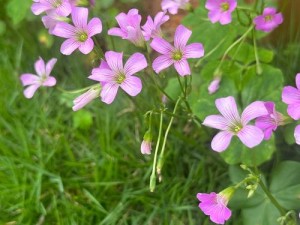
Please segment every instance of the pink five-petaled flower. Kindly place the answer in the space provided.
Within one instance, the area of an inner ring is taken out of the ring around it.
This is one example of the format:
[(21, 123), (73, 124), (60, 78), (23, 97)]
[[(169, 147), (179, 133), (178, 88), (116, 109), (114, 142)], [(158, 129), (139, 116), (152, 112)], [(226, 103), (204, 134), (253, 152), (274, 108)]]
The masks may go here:
[(207, 0), (206, 5), (205, 3), (205, 8), (209, 10), (208, 16), (211, 22), (214, 23), (218, 22), (218, 21), (223, 25), (231, 23), (232, 19), (231, 17), (231, 13), (234, 11), (237, 6), (237, 1), (235, 0)]
[(140, 78), (133, 75), (147, 67), (147, 62), (145, 57), (140, 53), (136, 53), (131, 56), (123, 67), (122, 57), (123, 59), (123, 53), (109, 51), (105, 53), (105, 60), (102, 60), (100, 67), (93, 69), (92, 74), (89, 78), (103, 83), (101, 94), (100, 93), (102, 101), (108, 104), (111, 104), (115, 98), (120, 86), (125, 92), (131, 96), (135, 96), (141, 92), (142, 88), (142, 83)]
[(256, 101), (247, 106), (240, 117), (235, 100), (232, 96), (224, 98), (220, 98), (215, 101), (216, 106), (221, 114), (222, 115), (211, 115), (206, 117), (203, 123), (203, 125), (207, 126), (221, 130), (212, 140), (211, 146), (214, 151), (221, 152), (227, 149), (230, 143), (233, 136), (236, 135), (241, 140), (243, 144), (250, 148), (252, 148), (260, 144), (264, 137), (263, 131), (257, 127), (252, 125), (247, 125), (250, 121), (260, 116), (267, 115), (268, 113), (267, 109), (265, 108), (264, 103), (260, 101)]
[(34, 0), (34, 2), (31, 7), (32, 12), (36, 15), (38, 15), (44, 12), (47, 12), (54, 11), (58, 14), (64, 16), (68, 16), (71, 12), (71, 5), (69, 1), (70, 0)]
[(73, 111), (77, 111), (82, 108), (94, 99), (100, 96), (100, 92), (101, 88), (99, 84), (98, 86), (91, 88), (86, 92), (74, 99), (73, 104), (74, 102), (74, 106), (72, 107)]
[(297, 125), (295, 129), (294, 134), (295, 140), (298, 145), (300, 145), (300, 125)]
[(121, 13), (116, 16), (116, 19), (120, 27), (120, 28), (115, 27), (108, 30), (108, 34), (114, 36), (118, 36), (124, 39), (128, 40), (137, 46), (141, 47), (144, 46), (144, 38), (140, 25), (142, 17), (138, 14), (138, 10), (136, 9), (132, 9), (127, 13), (129, 14)]
[(153, 62), (153, 68), (156, 73), (158, 73), (162, 70), (165, 69), (173, 64), (176, 70), (180, 76), (190, 75), (191, 73), (189, 65), (187, 61), (188, 58), (199, 58), (204, 55), (204, 51), (203, 47), (201, 43), (194, 43), (187, 45), (187, 42), (190, 37), (192, 33), (191, 31), (182, 25), (179, 25), (175, 31), (174, 42), (174, 47), (165, 40), (158, 37), (153, 39), (150, 45), (154, 50), (162, 54), (162, 55), (156, 58)]
[(142, 32), (146, 41), (150, 40), (150, 38), (160, 37), (162, 36), (160, 27), (161, 27), (162, 24), (169, 20), (169, 16), (164, 14), (166, 13), (164, 12), (160, 12), (158, 13), (157, 13), (153, 20), (150, 16), (147, 17), (147, 21), (146, 22), (142, 27), (143, 31)]
[(72, 11), (72, 20), (75, 26), (73, 26), (65, 22), (61, 22), (56, 25), (52, 32), (55, 35), (60, 37), (67, 38), (63, 43), (60, 50), (62, 54), (69, 55), (78, 48), (84, 54), (90, 53), (93, 49), (94, 43), (91, 37), (102, 32), (102, 24), (100, 18), (94, 18), (87, 24), (88, 14), (88, 8), (75, 7)]
[(41, 86), (53, 86), (56, 84), (56, 80), (53, 76), (49, 76), (57, 60), (56, 58), (52, 58), (45, 66), (45, 64), (44, 60), (40, 57), (35, 63), (35, 68), (37, 75), (28, 73), (22, 74), (20, 78), (21, 81), (23, 86), (29, 86), (24, 90), (24, 94), (26, 98), (32, 98), (37, 89)]
[(300, 118), (300, 74), (299, 72), (296, 76), (296, 84), (297, 88), (290, 86), (288, 86), (284, 87), (282, 94), (282, 101), (288, 105), (287, 111), (290, 116), (295, 120), (299, 120)]
[(189, 0), (164, 0), (161, 2), (161, 6), (163, 11), (167, 11), (171, 14), (177, 14), (179, 8), (180, 9), (185, 9), (187, 6), (189, 2)]
[(229, 199), (229, 197), (221, 193), (218, 193), (212, 192), (209, 194), (203, 193), (199, 193), (198, 192), (197, 197), (200, 202), (199, 204), (199, 208), (203, 211), (203, 213), (209, 216), (211, 221), (217, 224), (224, 224), (226, 220), (228, 220), (231, 216), (231, 211), (227, 206)]
[(264, 134), (264, 138), (265, 140), (269, 140), (271, 138), (272, 132), (276, 130), (278, 126), (283, 125), (284, 120), (284, 116), (280, 113), (275, 110), (275, 104), (272, 102), (265, 102), (264, 104), (265, 106), (268, 111), (268, 115), (258, 117), (255, 122), (255, 126), (263, 130)]
[(267, 7), (269, 8), (265, 8), (262, 15), (255, 17), (253, 22), (254, 22), (256, 30), (260, 30), (265, 32), (269, 32), (276, 28), (278, 26), (283, 22), (283, 17), (281, 13), (277, 13), (276, 15), (276, 9), (271, 7)]

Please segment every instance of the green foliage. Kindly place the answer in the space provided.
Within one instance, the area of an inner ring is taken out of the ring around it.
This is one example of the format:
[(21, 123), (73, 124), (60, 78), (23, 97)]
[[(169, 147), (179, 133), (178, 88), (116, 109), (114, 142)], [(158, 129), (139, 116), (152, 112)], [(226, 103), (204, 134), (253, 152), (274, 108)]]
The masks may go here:
[(27, 15), (29, 9), (32, 3), (32, 0), (9, 0), (6, 6), (6, 12), (8, 16), (9, 16), (13, 23), (15, 25), (19, 24)]
[(82, 109), (82, 110), (75, 112), (74, 111), (73, 118), (73, 124), (74, 128), (87, 129), (91, 127), (93, 123), (93, 118), (91, 112), (90, 112), (86, 110)]
[[(269, 189), (271, 193), (279, 203), (282, 206), (287, 210), (297, 210), (300, 206), (299, 202), (300, 202), (300, 163), (293, 161), (283, 161), (274, 169), (271, 175)], [(243, 188), (238, 190), (235, 194), (230, 203), (233, 208), (238, 208), (242, 209), (243, 221), (245, 225), (275, 225), (280, 223), (276, 220), (281, 216), (278, 210), (271, 202), (260, 187), (259, 187), (251, 198), (247, 199), (247, 190)], [(231, 166), (229, 171), (231, 180), (234, 184), (246, 177), (247, 173), (238, 167), (236, 166)]]

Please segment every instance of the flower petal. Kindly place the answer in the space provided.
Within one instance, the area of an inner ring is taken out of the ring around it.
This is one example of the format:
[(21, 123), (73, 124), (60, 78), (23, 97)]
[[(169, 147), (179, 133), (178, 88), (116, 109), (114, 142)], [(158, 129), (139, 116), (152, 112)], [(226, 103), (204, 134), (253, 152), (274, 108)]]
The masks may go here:
[(42, 84), (42, 86), (47, 86), (52, 87), (50, 86), (55, 86), (56, 82), (56, 80), (53, 76), (49, 76)]
[(231, 12), (225, 12), (227, 13), (222, 13), (219, 20), (220, 22), (220, 24), (225, 25), (231, 23), (232, 19), (231, 14)]
[(92, 18), (88, 24), (88, 34), (90, 37), (96, 35), (94, 34), (98, 34), (102, 32), (102, 23), (100, 19), (98, 18)]
[(114, 83), (106, 83), (102, 88), (101, 92), (100, 96), (101, 94), (101, 100), (107, 104), (111, 104), (114, 100), (116, 96), (119, 86), (118, 84)]
[(190, 75), (191, 73), (189, 65), (187, 61), (188, 60), (183, 59), (179, 61), (175, 61), (174, 64), (174, 66), (179, 75), (182, 76)]
[(70, 5), (69, 1), (64, 0), (61, 5), (61, 6), (56, 9), (56, 13), (65, 17), (69, 16), (72, 10), (71, 3)]
[(230, 96), (228, 97), (216, 99), (215, 103), (220, 113), (224, 116), (228, 123), (235, 125), (236, 125), (236, 122), (240, 122), (240, 117), (238, 113), (237, 106), (235, 100), (232, 96)]
[(198, 193), (197, 196), (198, 200), (202, 202), (214, 202), (217, 196), (218, 195), (214, 192), (212, 192), (208, 194), (206, 193)]
[(77, 28), (85, 28), (87, 25), (88, 14), (88, 10), (87, 8), (79, 7), (74, 7), (72, 11), (72, 20), (74, 24)]
[(222, 130), (228, 130), (228, 126), (227, 121), (223, 116), (219, 115), (212, 115), (208, 116), (204, 119), (203, 124), (203, 125), (217, 129)]
[(126, 31), (125, 33), (122, 29), (118, 28), (112, 28), (108, 30), (108, 35), (117, 36), (122, 37), (124, 40), (127, 36)]
[(123, 53), (116, 52), (112, 51), (109, 51), (105, 53), (105, 57), (106, 61), (111, 69), (112, 70), (115, 72), (120, 73), (118, 72), (123, 71), (123, 63), (122, 59), (123, 57)]
[(199, 58), (203, 56), (204, 54), (204, 49), (202, 44), (200, 43), (192, 43), (194, 44), (190, 44), (185, 47), (184, 56), (187, 58)]
[(172, 45), (170, 43), (163, 39), (159, 37), (157, 37), (153, 39), (150, 45), (152, 49), (153, 49), (158, 52), (165, 55), (170, 54), (173, 50), (174, 49)]
[(49, 76), (50, 75), (52, 70), (53, 70), (54, 65), (56, 64), (57, 60), (56, 58), (52, 58), (51, 60), (47, 62), (46, 67), (46, 76)]
[(219, 11), (220, 10), (211, 10), (210, 12), (209, 10), (208, 17), (212, 23), (215, 23), (220, 20), (221, 15)]
[(69, 55), (73, 53), (78, 47), (79, 49), (80, 44), (79, 42), (73, 39), (68, 39), (66, 40), (62, 43), (62, 44), (60, 49), (61, 53), (65, 55)]
[(266, 108), (264, 104), (264, 102), (260, 101), (256, 101), (252, 103), (245, 108), (241, 116), (242, 123), (245, 125), (250, 121), (260, 116), (266, 115), (268, 114), (268, 110)]
[(113, 82), (115, 77), (115, 75), (113, 71), (109, 69), (94, 68), (92, 71), (92, 73), (88, 78), (96, 81), (103, 82)]
[(300, 101), (299, 103), (293, 104), (288, 105), (287, 111), (290, 116), (295, 120), (299, 120), (300, 118)]
[(152, 65), (153, 69), (157, 74), (164, 69), (165, 69), (173, 64), (173, 60), (170, 59), (170, 57), (163, 55), (162, 55), (158, 57), (154, 60)]
[(58, 23), (57, 23), (52, 32), (52, 34), (58, 36), (58, 37), (67, 38), (71, 38), (75, 36), (75, 34), (76, 28), (73, 26), (65, 22), (60, 22)]
[(127, 93), (131, 96), (135, 96), (141, 92), (142, 88), (142, 83), (140, 78), (133, 76), (129, 76), (121, 83), (120, 87)]
[(296, 85), (298, 90), (300, 90), (300, 73), (296, 74)]
[(20, 80), (21, 80), (23, 86), (32, 85), (32, 84), (36, 84), (38, 83), (40, 79), (37, 75), (31, 74), (30, 74), (26, 73), (28, 74), (23, 74), (20, 76)]
[(132, 75), (142, 70), (147, 67), (147, 61), (144, 55), (140, 53), (136, 53), (131, 56), (130, 57), (127, 61), (124, 67), (125, 73), (127, 75)]
[(88, 38), (85, 42), (81, 43), (79, 47), (79, 51), (83, 53), (84, 54), (88, 54), (92, 51), (94, 47), (94, 43), (92, 39), (90, 38)]
[(35, 66), (35, 70), (37, 73), (37, 75), (42, 76), (44, 76), (46, 72), (45, 69), (45, 65), (44, 60), (40, 57), (35, 63), (34, 68)]
[(38, 2), (34, 3), (33, 3), (31, 7), (31, 11), (32, 11), (34, 15), (38, 15), (46, 11), (51, 9), (51, 5), (49, 4), (42, 4)]
[(297, 125), (295, 129), (294, 134), (295, 140), (298, 145), (300, 145), (300, 125)]
[(192, 33), (192, 31), (188, 29), (184, 26), (183, 25), (179, 25), (176, 29), (174, 39), (174, 44), (175, 48), (179, 48), (180, 49), (184, 48), (185, 45), (186, 47), (187, 42), (189, 39)]
[(287, 104), (291, 104), (300, 103), (300, 90), (299, 90), (294, 87), (290, 86), (287, 86), (283, 88), (282, 97), (282, 101)]
[(23, 91), (25, 97), (29, 99), (33, 97), (33, 96), (36, 91), (40, 86), (39, 84), (35, 84), (28, 86), (24, 91), (24, 93)]
[(221, 152), (225, 150), (226, 150), (230, 143), (233, 136), (234, 135), (230, 132), (228, 131), (221, 131), (214, 137), (211, 143), (211, 146), (214, 151)]
[(262, 130), (255, 126), (251, 125), (246, 125), (248, 126), (244, 126), (237, 134), (237, 135), (244, 145), (245, 145), (250, 148), (252, 148), (260, 144), (264, 138), (264, 134)]

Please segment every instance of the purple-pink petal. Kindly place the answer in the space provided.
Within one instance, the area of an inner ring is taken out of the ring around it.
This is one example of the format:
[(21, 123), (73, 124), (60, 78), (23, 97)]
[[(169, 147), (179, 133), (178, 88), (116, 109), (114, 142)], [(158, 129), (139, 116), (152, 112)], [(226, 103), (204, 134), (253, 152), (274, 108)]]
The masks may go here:
[(296, 103), (288, 105), (287, 111), (290, 116), (295, 120), (299, 120), (300, 118), (300, 102), (299, 102), (297, 103)]
[(300, 145), (300, 125), (297, 125), (295, 129), (294, 134), (295, 140), (298, 145)]
[(294, 87), (290, 86), (287, 86), (283, 88), (282, 97), (282, 101), (287, 104), (291, 104), (300, 103), (300, 90), (299, 90)]
[(125, 39), (127, 35), (126, 36), (126, 31), (125, 33), (122, 29), (118, 28), (112, 28), (108, 30), (108, 35), (116, 36), (123, 37), (121, 38)]
[(179, 75), (182, 76), (190, 75), (191, 73), (189, 65), (186, 59), (180, 59), (182, 60), (176, 61), (174, 62), (174, 66)]
[(45, 64), (44, 60), (40, 57), (35, 63), (34, 65), (35, 69), (35, 70), (37, 73), (37, 75), (42, 76), (46, 74), (45, 65)]
[(76, 111), (82, 108), (94, 99), (99, 96), (99, 89), (95, 89), (91, 88), (86, 92), (74, 99), (73, 104), (74, 102), (74, 106), (72, 107), (73, 111)]
[(190, 44), (185, 47), (184, 56), (187, 58), (199, 58), (203, 56), (204, 54), (204, 49), (202, 44), (200, 43), (193, 43), (191, 44)]
[(142, 88), (142, 83), (140, 78), (133, 76), (128, 76), (120, 85), (120, 86), (125, 92), (131, 96), (135, 96), (141, 92)]
[(33, 14), (38, 15), (46, 11), (51, 9), (51, 5), (49, 4), (42, 4), (38, 2), (34, 3), (33, 3), (31, 7), (31, 12), (32, 10)]
[(56, 58), (52, 58), (51, 60), (47, 62), (46, 67), (46, 71), (45, 72), (46, 76), (50, 76), (50, 74), (53, 69), (54, 65), (56, 64), (57, 60)]
[(174, 45), (176, 49), (182, 49), (186, 46), (187, 42), (189, 39), (192, 33), (191, 30), (187, 29), (185, 26), (181, 25), (179, 25), (176, 29), (174, 39)]
[(97, 81), (102, 82), (110, 82), (114, 81), (115, 74), (114, 73), (111, 69), (101, 68), (95, 68), (92, 70), (92, 74), (87, 78)]
[(255, 126), (251, 125), (245, 125), (237, 134), (237, 135), (244, 145), (245, 145), (250, 148), (252, 148), (260, 144), (264, 138), (264, 134), (262, 130)]
[(222, 131), (215, 135), (211, 143), (211, 146), (214, 151), (221, 152), (227, 149), (230, 143), (233, 136), (233, 134), (231, 132), (227, 131)]
[(296, 75), (296, 84), (297, 88), (299, 91), (300, 93), (300, 73), (299, 73), (297, 74)]
[(241, 116), (242, 123), (245, 125), (250, 121), (260, 116), (266, 115), (268, 114), (268, 110), (266, 108), (264, 104), (264, 102), (260, 101), (255, 101), (246, 107)]
[(24, 91), (24, 93), (23, 91), (25, 97), (29, 99), (33, 97), (33, 96), (36, 91), (40, 86), (39, 84), (35, 84), (28, 86)]
[(168, 56), (162, 55), (160, 56), (158, 56), (153, 62), (152, 66), (154, 70), (157, 74), (161, 71), (169, 67), (173, 64), (173, 60)]
[(218, 10), (211, 10), (213, 11), (209, 11), (208, 16), (208, 17), (212, 23), (215, 23), (220, 20), (221, 15)]
[(39, 83), (39, 79), (40, 79), (39, 77), (33, 74), (25, 73), (27, 74), (23, 74), (20, 76), (20, 80), (21, 80), (23, 86), (25, 86)]
[(101, 94), (101, 100), (107, 104), (111, 104), (114, 100), (116, 96), (119, 86), (118, 84), (114, 83), (106, 83), (102, 88), (101, 92), (100, 96)]
[(109, 51), (105, 53), (105, 58), (107, 63), (111, 69), (112, 70), (115, 72), (118, 72), (123, 71), (123, 63), (122, 59), (123, 57), (123, 53), (116, 52), (112, 51)]
[(76, 39), (70, 38), (72, 39), (68, 39), (63, 42), (60, 49), (61, 53), (65, 55), (69, 55), (73, 53), (78, 47), (79, 49), (80, 44), (81, 43), (75, 40)]
[(174, 47), (168, 42), (161, 38), (157, 37), (158, 38), (154, 38), (150, 45), (152, 49), (153, 49), (158, 52), (162, 54), (169, 54), (172, 50), (173, 52)]
[(237, 107), (235, 100), (232, 96), (230, 96), (228, 97), (216, 99), (215, 104), (221, 114), (226, 118), (229, 123), (233, 123), (233, 124), (240, 120), (240, 117), (238, 112)]
[(82, 28), (82, 29), (86, 27), (87, 26), (88, 14), (88, 10), (87, 8), (79, 7), (74, 7), (72, 11), (72, 20), (74, 24), (77, 28)]
[(90, 38), (89, 38), (84, 42), (80, 43), (79, 50), (81, 52), (84, 54), (88, 54), (92, 51), (94, 47), (94, 43), (92, 39)]
[(56, 12), (57, 13), (63, 16), (67, 16), (71, 13), (72, 9), (70, 2), (67, 0), (63, 0), (63, 1), (60, 7), (59, 7), (55, 10)]
[(221, 14), (220, 17), (219, 22), (220, 20), (220, 24), (225, 25), (231, 23), (232, 19), (231, 14), (231, 12), (225, 12)]
[(89, 36), (95, 36), (93, 35), (98, 34), (102, 32), (102, 23), (100, 19), (98, 18), (92, 18), (88, 24), (87, 26), (88, 28), (88, 32)]
[(47, 86), (52, 87), (50, 86), (55, 86), (56, 82), (56, 80), (53, 76), (49, 76), (42, 84), (42, 86)]
[(228, 124), (226, 119), (222, 116), (220, 115), (210, 115), (205, 118), (203, 122), (203, 125), (217, 129), (222, 130), (228, 130), (228, 128), (230, 124)]
[(146, 68), (147, 66), (147, 61), (144, 55), (140, 53), (136, 53), (131, 56), (130, 57), (125, 64), (124, 69), (126, 75), (132, 75)]
[(52, 34), (57, 36), (60, 37), (67, 38), (71, 38), (75, 36), (75, 34), (76, 28), (73, 26), (65, 22), (59, 22), (54, 28), (52, 32)]

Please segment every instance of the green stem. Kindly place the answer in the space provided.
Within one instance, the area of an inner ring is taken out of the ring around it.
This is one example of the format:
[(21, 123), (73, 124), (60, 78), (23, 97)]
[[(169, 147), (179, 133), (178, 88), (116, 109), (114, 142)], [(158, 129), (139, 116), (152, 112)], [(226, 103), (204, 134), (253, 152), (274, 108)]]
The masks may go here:
[(156, 147), (154, 157), (153, 164), (152, 173), (150, 177), (150, 190), (152, 193), (155, 189), (156, 179), (156, 172), (155, 172), (157, 161), (157, 157), (158, 151), (160, 144), (161, 137), (162, 131), (163, 115), (163, 111), (161, 111), (160, 116), (160, 121), (159, 130), (158, 139), (156, 145)]
[(277, 201), (273, 196), (271, 193), (265, 185), (261, 179), (259, 179), (259, 183), (262, 188), (262, 189), (265, 193), (272, 203), (279, 211), (281, 215), (281, 216), (285, 216), (286, 215), (286, 211)]
[(261, 64), (260, 63), (258, 54), (257, 50), (257, 46), (256, 39), (255, 31), (253, 28), (252, 32), (252, 36), (253, 40), (254, 49), (256, 64), (256, 73), (260, 75), (262, 72)]
[(90, 89), (98, 86), (100, 87), (100, 86), (99, 84), (95, 84), (81, 89), (74, 90), (68, 91), (70, 90), (66, 90), (58, 86), (56, 88), (60, 91), (64, 93), (73, 94), (80, 93)]
[[(169, 123), (164, 136), (162, 147), (161, 154), (160, 152), (157, 168), (157, 173), (160, 174), (163, 161), (163, 159), (165, 148), (167, 138), (174, 119), (174, 117), (172, 116)], [(173, 110), (173, 114), (175, 114), (177, 110), (179, 104), (181, 100), (181, 98), (180, 96), (176, 102), (175, 106)]]

